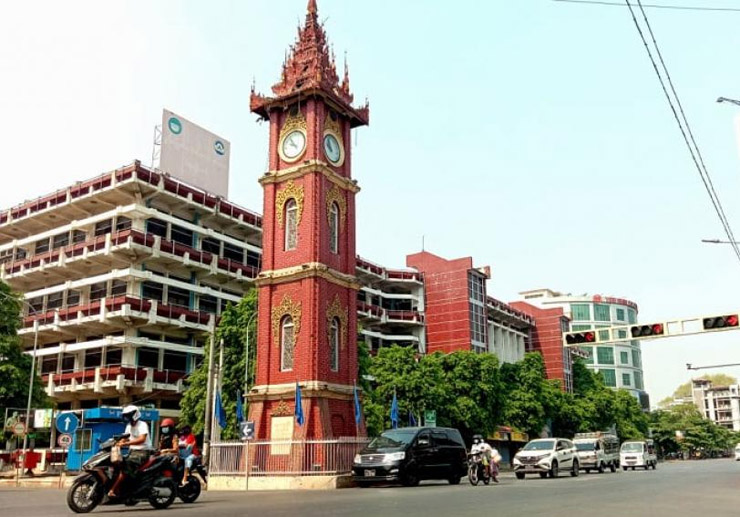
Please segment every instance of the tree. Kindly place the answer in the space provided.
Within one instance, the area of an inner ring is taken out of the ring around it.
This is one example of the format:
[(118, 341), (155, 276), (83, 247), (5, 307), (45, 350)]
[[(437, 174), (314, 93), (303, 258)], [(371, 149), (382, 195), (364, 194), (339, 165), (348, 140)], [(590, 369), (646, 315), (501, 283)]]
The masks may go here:
[[(32, 357), (28, 354), (24, 353), (20, 339), (17, 333), (21, 326), (21, 301), (17, 294), (13, 293), (7, 284), (0, 282), (0, 380), (0, 407), (26, 408), (28, 400), (28, 393), (32, 362)], [(34, 381), (32, 400), (32, 407), (46, 407), (50, 404), (37, 370)]]
[[(238, 438), (239, 434), (236, 417), (237, 393), (244, 395), (245, 361), (245, 345), (247, 325), (251, 317), (249, 332), (250, 336), (249, 365), (248, 383), (250, 387), (254, 382), (256, 358), (256, 317), (252, 317), (257, 311), (257, 291), (251, 288), (237, 305), (231, 304), (222, 312), (216, 334), (215, 364), (219, 363), (220, 344), (223, 340), (223, 374), (220, 382), (222, 401), (227, 417), (227, 427), (221, 431), (221, 438), (225, 440)], [(186, 390), (180, 402), (180, 406), (182, 410), (181, 423), (191, 426), (195, 434), (200, 434), (204, 430), (208, 368), (209, 342), (204, 349), (204, 360), (188, 377)], [(248, 409), (245, 403), (244, 412)], [(214, 391), (219, 388), (214, 385)]]
[[(725, 374), (719, 373), (717, 374), (710, 374), (704, 375), (700, 378), (710, 381), (715, 386), (729, 386), (727, 385), (737, 384), (737, 378)], [(692, 381), (689, 381), (680, 385), (674, 390), (672, 398), (687, 398), (692, 396)], [(665, 398), (661, 403), (665, 401)]]

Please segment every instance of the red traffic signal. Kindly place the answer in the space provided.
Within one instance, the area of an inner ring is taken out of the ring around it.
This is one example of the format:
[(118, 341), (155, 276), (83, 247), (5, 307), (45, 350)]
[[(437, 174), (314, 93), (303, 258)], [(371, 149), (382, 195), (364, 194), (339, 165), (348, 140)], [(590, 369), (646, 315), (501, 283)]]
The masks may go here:
[(654, 336), (663, 335), (665, 331), (663, 324), (657, 323), (656, 324), (640, 325), (635, 325), (630, 328), (631, 336), (634, 338)]
[(739, 323), (739, 319), (738, 315), (726, 315), (724, 316), (719, 316), (704, 318), (703, 321), (703, 326), (704, 330), (708, 330), (725, 328), (730, 327), (737, 327)]
[(592, 343), (596, 341), (596, 335), (594, 331), (584, 331), (586, 332), (570, 333), (566, 336), (566, 342), (569, 344), (573, 344)]

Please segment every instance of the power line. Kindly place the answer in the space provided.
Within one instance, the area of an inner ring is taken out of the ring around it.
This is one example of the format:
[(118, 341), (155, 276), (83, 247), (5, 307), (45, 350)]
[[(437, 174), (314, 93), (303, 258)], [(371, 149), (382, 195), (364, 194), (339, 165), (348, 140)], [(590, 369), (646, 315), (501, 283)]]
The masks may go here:
[[(734, 237), (718, 196), (714, 188), (698, 147), (694, 138), (688, 120), (682, 107), (679, 98), (659, 49), (655, 38), (640, 0), (637, 0), (649, 31), (663, 69), (673, 94), (679, 107), (678, 111), (677, 110), (667, 88), (644, 33), (638, 21), (632, 6), (629, 0), (625, 0), (626, 4), (630, 11), (633, 21), (642, 41), (672, 112), (677, 123), (695, 166), (705, 187), (727, 236), (732, 245), (738, 260), (740, 260), (740, 249), (735, 241)], [(677, 112), (681, 111), (681, 118)]]
[[(740, 8), (720, 7), (685, 6), (666, 4), (645, 4), (644, 7), (649, 8), (676, 10), (701, 11), (726, 12), (740, 12)], [(580, 4), (584, 4), (619, 7), (626, 7), (622, 4), (614, 1), (596, 0), (551, 0), (557, 2)]]

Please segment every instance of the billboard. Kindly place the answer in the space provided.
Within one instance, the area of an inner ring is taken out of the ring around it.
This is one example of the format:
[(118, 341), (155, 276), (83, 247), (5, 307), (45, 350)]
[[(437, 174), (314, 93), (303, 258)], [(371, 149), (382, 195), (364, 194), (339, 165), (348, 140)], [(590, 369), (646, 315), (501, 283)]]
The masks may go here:
[(191, 185), (223, 197), (228, 197), (229, 168), (230, 154), (230, 142), (170, 111), (163, 109), (161, 147), (159, 169)]

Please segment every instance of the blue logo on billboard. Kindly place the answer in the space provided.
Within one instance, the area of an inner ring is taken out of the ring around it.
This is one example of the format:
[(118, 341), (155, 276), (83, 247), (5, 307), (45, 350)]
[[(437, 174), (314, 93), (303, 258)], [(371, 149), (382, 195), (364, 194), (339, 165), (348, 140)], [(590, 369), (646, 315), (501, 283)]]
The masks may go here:
[(223, 142), (217, 139), (214, 143), (214, 148), (215, 152), (219, 155), (224, 155), (226, 150)]
[(177, 135), (181, 133), (182, 131), (182, 124), (178, 118), (176, 117), (171, 117), (168, 121), (168, 126), (170, 131), (175, 134)]

